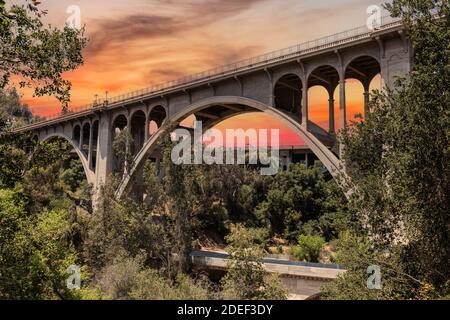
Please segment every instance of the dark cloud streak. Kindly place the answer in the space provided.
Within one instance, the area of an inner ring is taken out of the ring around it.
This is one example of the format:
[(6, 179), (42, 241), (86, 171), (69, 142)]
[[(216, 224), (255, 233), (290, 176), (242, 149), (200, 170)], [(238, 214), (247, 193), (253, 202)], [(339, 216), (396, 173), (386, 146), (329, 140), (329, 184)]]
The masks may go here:
[(167, 15), (150, 14), (131, 14), (115, 19), (105, 19), (91, 20), (91, 25), (95, 26), (93, 31), (91, 31), (89, 37), (90, 41), (84, 53), (88, 56), (94, 56), (109, 46), (141, 39), (148, 39), (171, 36), (179, 33), (206, 26), (211, 23), (237, 14), (251, 7), (253, 5), (267, 0), (159, 0), (160, 5), (165, 8), (172, 8), (180, 13), (169, 16)]

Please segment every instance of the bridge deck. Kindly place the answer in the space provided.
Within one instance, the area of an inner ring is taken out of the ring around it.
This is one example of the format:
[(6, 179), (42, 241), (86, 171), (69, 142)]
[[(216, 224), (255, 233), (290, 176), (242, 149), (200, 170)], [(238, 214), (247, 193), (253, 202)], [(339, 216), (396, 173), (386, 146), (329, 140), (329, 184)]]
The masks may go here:
[[(286, 276), (305, 279), (313, 279), (317, 281), (329, 281), (337, 278), (341, 274), (347, 271), (338, 265), (330, 265), (315, 263), (307, 263), (267, 258), (263, 260), (265, 269), (269, 272), (278, 274), (282, 276)], [(225, 253), (220, 252), (202, 251), (196, 251), (192, 253), (192, 260), (194, 265), (206, 267), (211, 269), (226, 270), (229, 256)]]

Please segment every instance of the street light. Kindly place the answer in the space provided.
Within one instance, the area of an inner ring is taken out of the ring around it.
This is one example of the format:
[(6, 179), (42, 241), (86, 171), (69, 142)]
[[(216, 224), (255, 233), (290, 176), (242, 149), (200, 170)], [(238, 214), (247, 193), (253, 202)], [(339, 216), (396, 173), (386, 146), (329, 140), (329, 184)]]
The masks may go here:
[(105, 106), (109, 105), (108, 104), (108, 93), (110, 92), (106, 91), (105, 92)]

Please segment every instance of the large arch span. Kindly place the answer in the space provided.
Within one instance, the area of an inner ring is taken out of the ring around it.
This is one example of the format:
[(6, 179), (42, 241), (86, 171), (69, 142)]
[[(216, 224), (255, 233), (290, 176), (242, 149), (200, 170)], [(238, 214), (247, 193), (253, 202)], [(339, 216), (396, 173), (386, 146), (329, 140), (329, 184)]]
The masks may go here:
[(306, 144), (335, 178), (342, 174), (344, 174), (340, 160), (318, 139), (313, 134), (309, 132), (294, 119), (284, 112), (261, 102), (248, 98), (233, 96), (217, 96), (215, 97), (207, 98), (183, 108), (183, 110), (172, 116), (164, 122), (160, 129), (146, 142), (141, 150), (135, 157), (134, 166), (124, 178), (117, 192), (117, 196), (121, 197), (131, 186), (133, 179), (143, 166), (150, 155), (155, 151), (159, 139), (163, 136), (172, 128), (191, 115), (202, 116), (207, 116), (206, 110), (210, 110), (217, 106), (229, 106), (231, 111), (221, 114), (219, 118), (213, 119), (207, 127), (211, 127), (211, 123), (217, 123), (229, 117), (246, 112), (263, 112), (268, 114), (281, 120), (300, 136)]
[(53, 133), (44, 137), (41, 141), (46, 142), (47, 142), (53, 139), (58, 138), (62, 139), (70, 143), (70, 144), (77, 154), (83, 166), (84, 172), (87, 180), (89, 184), (94, 185), (95, 183), (96, 177), (95, 179), (95, 174), (89, 167), (88, 161), (84, 155), (80, 148), (75, 145), (73, 140), (63, 134), (57, 133)]

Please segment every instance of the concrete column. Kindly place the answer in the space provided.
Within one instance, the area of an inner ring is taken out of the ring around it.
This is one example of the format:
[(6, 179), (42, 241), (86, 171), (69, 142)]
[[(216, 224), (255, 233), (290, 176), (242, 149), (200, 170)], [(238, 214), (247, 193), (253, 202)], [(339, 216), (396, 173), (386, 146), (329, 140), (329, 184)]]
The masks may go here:
[(385, 60), (387, 59), (382, 59), (380, 64), (381, 69), (380, 73), (381, 79), (380, 83), (381, 89), (381, 91), (384, 91), (385, 87), (389, 85), (389, 73), (388, 62)]
[[(346, 91), (345, 84), (346, 84), (344, 76), (341, 76), (340, 85), (340, 129), (342, 130), (346, 128), (346, 124), (347, 119), (346, 112)], [(342, 158), (345, 151), (345, 146), (342, 144), (340, 144), (339, 149), (340, 158)]]
[(346, 90), (345, 86), (346, 82), (345, 79), (341, 79), (340, 83), (339, 81), (340, 87), (340, 128), (341, 130), (345, 128), (346, 126), (347, 117), (346, 116)]
[(367, 118), (370, 112), (369, 107), (370, 98), (370, 94), (368, 90), (365, 90), (364, 95), (364, 118)]
[(84, 126), (80, 125), (80, 135), (78, 145), (79, 150), (82, 151), (83, 135), (84, 137), (83, 131), (83, 127)]
[(92, 162), (93, 144), (93, 126), (91, 122), (90, 129), (89, 139), (88, 156), (88, 165), (91, 170), (92, 168)]
[(144, 144), (148, 141), (149, 137), (149, 125), (150, 121), (149, 117), (150, 118), (148, 113), (146, 113), (145, 128), (145, 137)]
[(304, 81), (303, 83), (302, 94), (302, 121), (301, 125), (307, 130), (308, 130), (308, 124), (309, 120), (308, 111), (308, 102), (309, 104), (308, 97), (308, 86), (307, 81)]
[(335, 133), (335, 115), (334, 110), (335, 102), (334, 97), (330, 96), (329, 101), (329, 133), (331, 134)]
[[(125, 151), (127, 158), (131, 151), (130, 138), (131, 132), (131, 118), (129, 114), (127, 117), (127, 126), (126, 130), (129, 132), (127, 132), (126, 149)], [(125, 161), (125, 174), (127, 174), (129, 170), (127, 163)]]
[(100, 187), (101, 185), (105, 183), (108, 176), (112, 171), (112, 161), (113, 157), (112, 146), (112, 133), (110, 114), (105, 112), (100, 115), (99, 124), (97, 144), (97, 152), (96, 177), (96, 188)]

